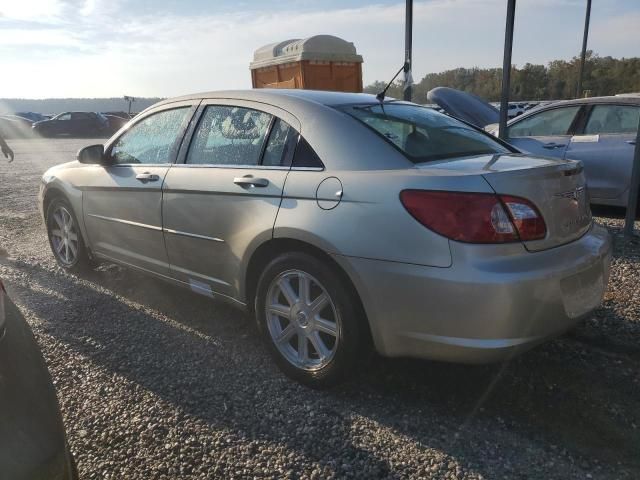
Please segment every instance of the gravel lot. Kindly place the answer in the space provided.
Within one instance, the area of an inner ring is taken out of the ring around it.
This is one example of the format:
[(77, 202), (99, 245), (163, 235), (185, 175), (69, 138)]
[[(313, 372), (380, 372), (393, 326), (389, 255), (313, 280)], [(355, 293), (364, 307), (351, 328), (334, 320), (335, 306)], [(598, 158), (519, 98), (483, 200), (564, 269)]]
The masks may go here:
[(615, 236), (616, 248), (611, 283), (602, 309), (574, 331), (504, 365), (484, 367), (456, 366), (423, 361), (376, 359), (366, 373), (333, 391), (313, 392), (284, 378), (274, 366), (259, 341), (252, 321), (232, 308), (109, 264), (81, 279), (65, 274), (54, 262), (36, 206), (39, 177), (49, 166), (73, 159), (78, 148), (96, 141), (67, 139), (12, 141), (17, 158), (12, 165), (0, 160), (0, 272), (15, 303), (32, 326), (56, 385), (70, 441), (83, 479), (217, 478), (590, 478), (640, 478), (640, 242), (621, 239), (622, 220), (598, 218)]

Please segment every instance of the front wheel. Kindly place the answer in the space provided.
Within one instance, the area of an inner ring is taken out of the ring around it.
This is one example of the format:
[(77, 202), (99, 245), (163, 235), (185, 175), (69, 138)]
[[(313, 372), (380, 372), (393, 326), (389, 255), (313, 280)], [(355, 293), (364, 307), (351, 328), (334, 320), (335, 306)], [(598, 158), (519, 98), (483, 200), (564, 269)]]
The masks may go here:
[(288, 253), (275, 258), (265, 269), (259, 281), (255, 303), (255, 310), (259, 328), (270, 352), (278, 365), (289, 377), (314, 388), (328, 387), (337, 383), (353, 372), (364, 356), (366, 336), (363, 331), (363, 319), (352, 289), (334, 269), (312, 256), (302, 253)]
[(46, 222), (49, 241), (51, 249), (58, 264), (68, 271), (78, 272), (87, 270), (94, 266), (92, 261), (89, 256), (80, 232), (77, 220), (70, 205), (66, 199), (58, 198), (52, 201), (47, 211)]

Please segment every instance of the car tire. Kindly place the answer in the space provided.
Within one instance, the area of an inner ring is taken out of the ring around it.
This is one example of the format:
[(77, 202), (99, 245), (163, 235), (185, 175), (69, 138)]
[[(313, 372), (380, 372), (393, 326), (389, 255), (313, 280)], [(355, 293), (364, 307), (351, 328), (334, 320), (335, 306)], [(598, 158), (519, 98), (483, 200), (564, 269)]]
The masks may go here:
[(59, 197), (53, 200), (47, 209), (46, 218), (46, 224), (49, 243), (54, 257), (59, 265), (66, 270), (71, 272), (78, 273), (85, 272), (91, 269), (97, 265), (90, 256), (81, 233), (77, 219), (70, 204), (66, 199)]
[(369, 357), (368, 353), (366, 323), (353, 288), (335, 269), (313, 256), (303, 253), (294, 252), (280, 255), (266, 266), (258, 282), (254, 308), (259, 330), (270, 353), (281, 370), (289, 377), (312, 388), (325, 388), (335, 385), (353, 373)]

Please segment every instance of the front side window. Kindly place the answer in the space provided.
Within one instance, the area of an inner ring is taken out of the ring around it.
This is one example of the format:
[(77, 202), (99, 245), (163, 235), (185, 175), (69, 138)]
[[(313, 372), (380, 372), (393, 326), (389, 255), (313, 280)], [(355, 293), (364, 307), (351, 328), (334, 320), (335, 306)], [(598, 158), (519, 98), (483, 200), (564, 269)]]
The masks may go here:
[(55, 117), (55, 120), (58, 120), (67, 121), (71, 119), (71, 114), (69, 113), (65, 113)]
[[(263, 145), (272, 119), (271, 115), (251, 109), (229, 106), (215, 106), (208, 106), (203, 114), (193, 138), (186, 160), (186, 164), (203, 164), (237, 166), (259, 165)], [(273, 152), (272, 159), (274, 159), (277, 152)]]
[(640, 107), (625, 105), (595, 105), (591, 112), (584, 131), (585, 134), (632, 134), (637, 132), (640, 115)]
[(512, 125), (508, 130), (509, 137), (549, 136), (556, 136), (567, 135), (576, 115), (581, 107), (578, 105), (547, 110), (528, 117)]
[(415, 163), (455, 157), (489, 154), (511, 153), (508, 149), (490, 136), (446, 115), (438, 113), (428, 108), (410, 105), (395, 104), (381, 105), (374, 105), (341, 107), (341, 110), (363, 123), (396, 147)]
[(132, 126), (116, 141), (111, 150), (111, 157), (114, 164), (164, 164), (172, 162), (171, 154), (183, 130), (183, 126), (191, 107), (182, 107), (177, 109), (166, 110), (150, 115)]

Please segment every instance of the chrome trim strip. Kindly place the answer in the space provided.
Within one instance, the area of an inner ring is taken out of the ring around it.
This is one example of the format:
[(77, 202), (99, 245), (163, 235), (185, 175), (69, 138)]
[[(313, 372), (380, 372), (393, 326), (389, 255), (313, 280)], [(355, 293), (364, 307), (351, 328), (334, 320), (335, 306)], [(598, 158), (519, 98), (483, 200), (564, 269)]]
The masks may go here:
[(110, 168), (127, 167), (131, 168), (132, 167), (169, 167), (175, 164), (171, 163), (121, 163), (123, 164), (117, 163), (112, 164), (102, 165), (96, 165), (105, 168)]
[(323, 171), (326, 170), (322, 167), (292, 167), (291, 170), (296, 171)]
[(180, 231), (172, 229), (162, 228), (163, 232), (181, 236), (185, 236), (189, 237), (218, 242), (224, 242), (224, 240), (216, 237), (212, 237), (203, 235)]
[(254, 165), (227, 165), (205, 164), (173, 164), (170, 168), (213, 168), (236, 169), (247, 169), (264, 170), (287, 171), (322, 171), (325, 169), (321, 167), (296, 167), (276, 166)]
[(136, 222), (121, 219), (94, 214), (87, 214), (88, 216), (108, 221), (125, 224), (138, 227), (149, 229), (156, 231), (162, 231), (162, 227), (155, 226)]
[(273, 166), (251, 165), (236, 165), (214, 164), (176, 164), (171, 167), (174, 168), (214, 168), (237, 169), (248, 169), (269, 170), (273, 170), (286, 171), (290, 170), (290, 167), (280, 166)]

